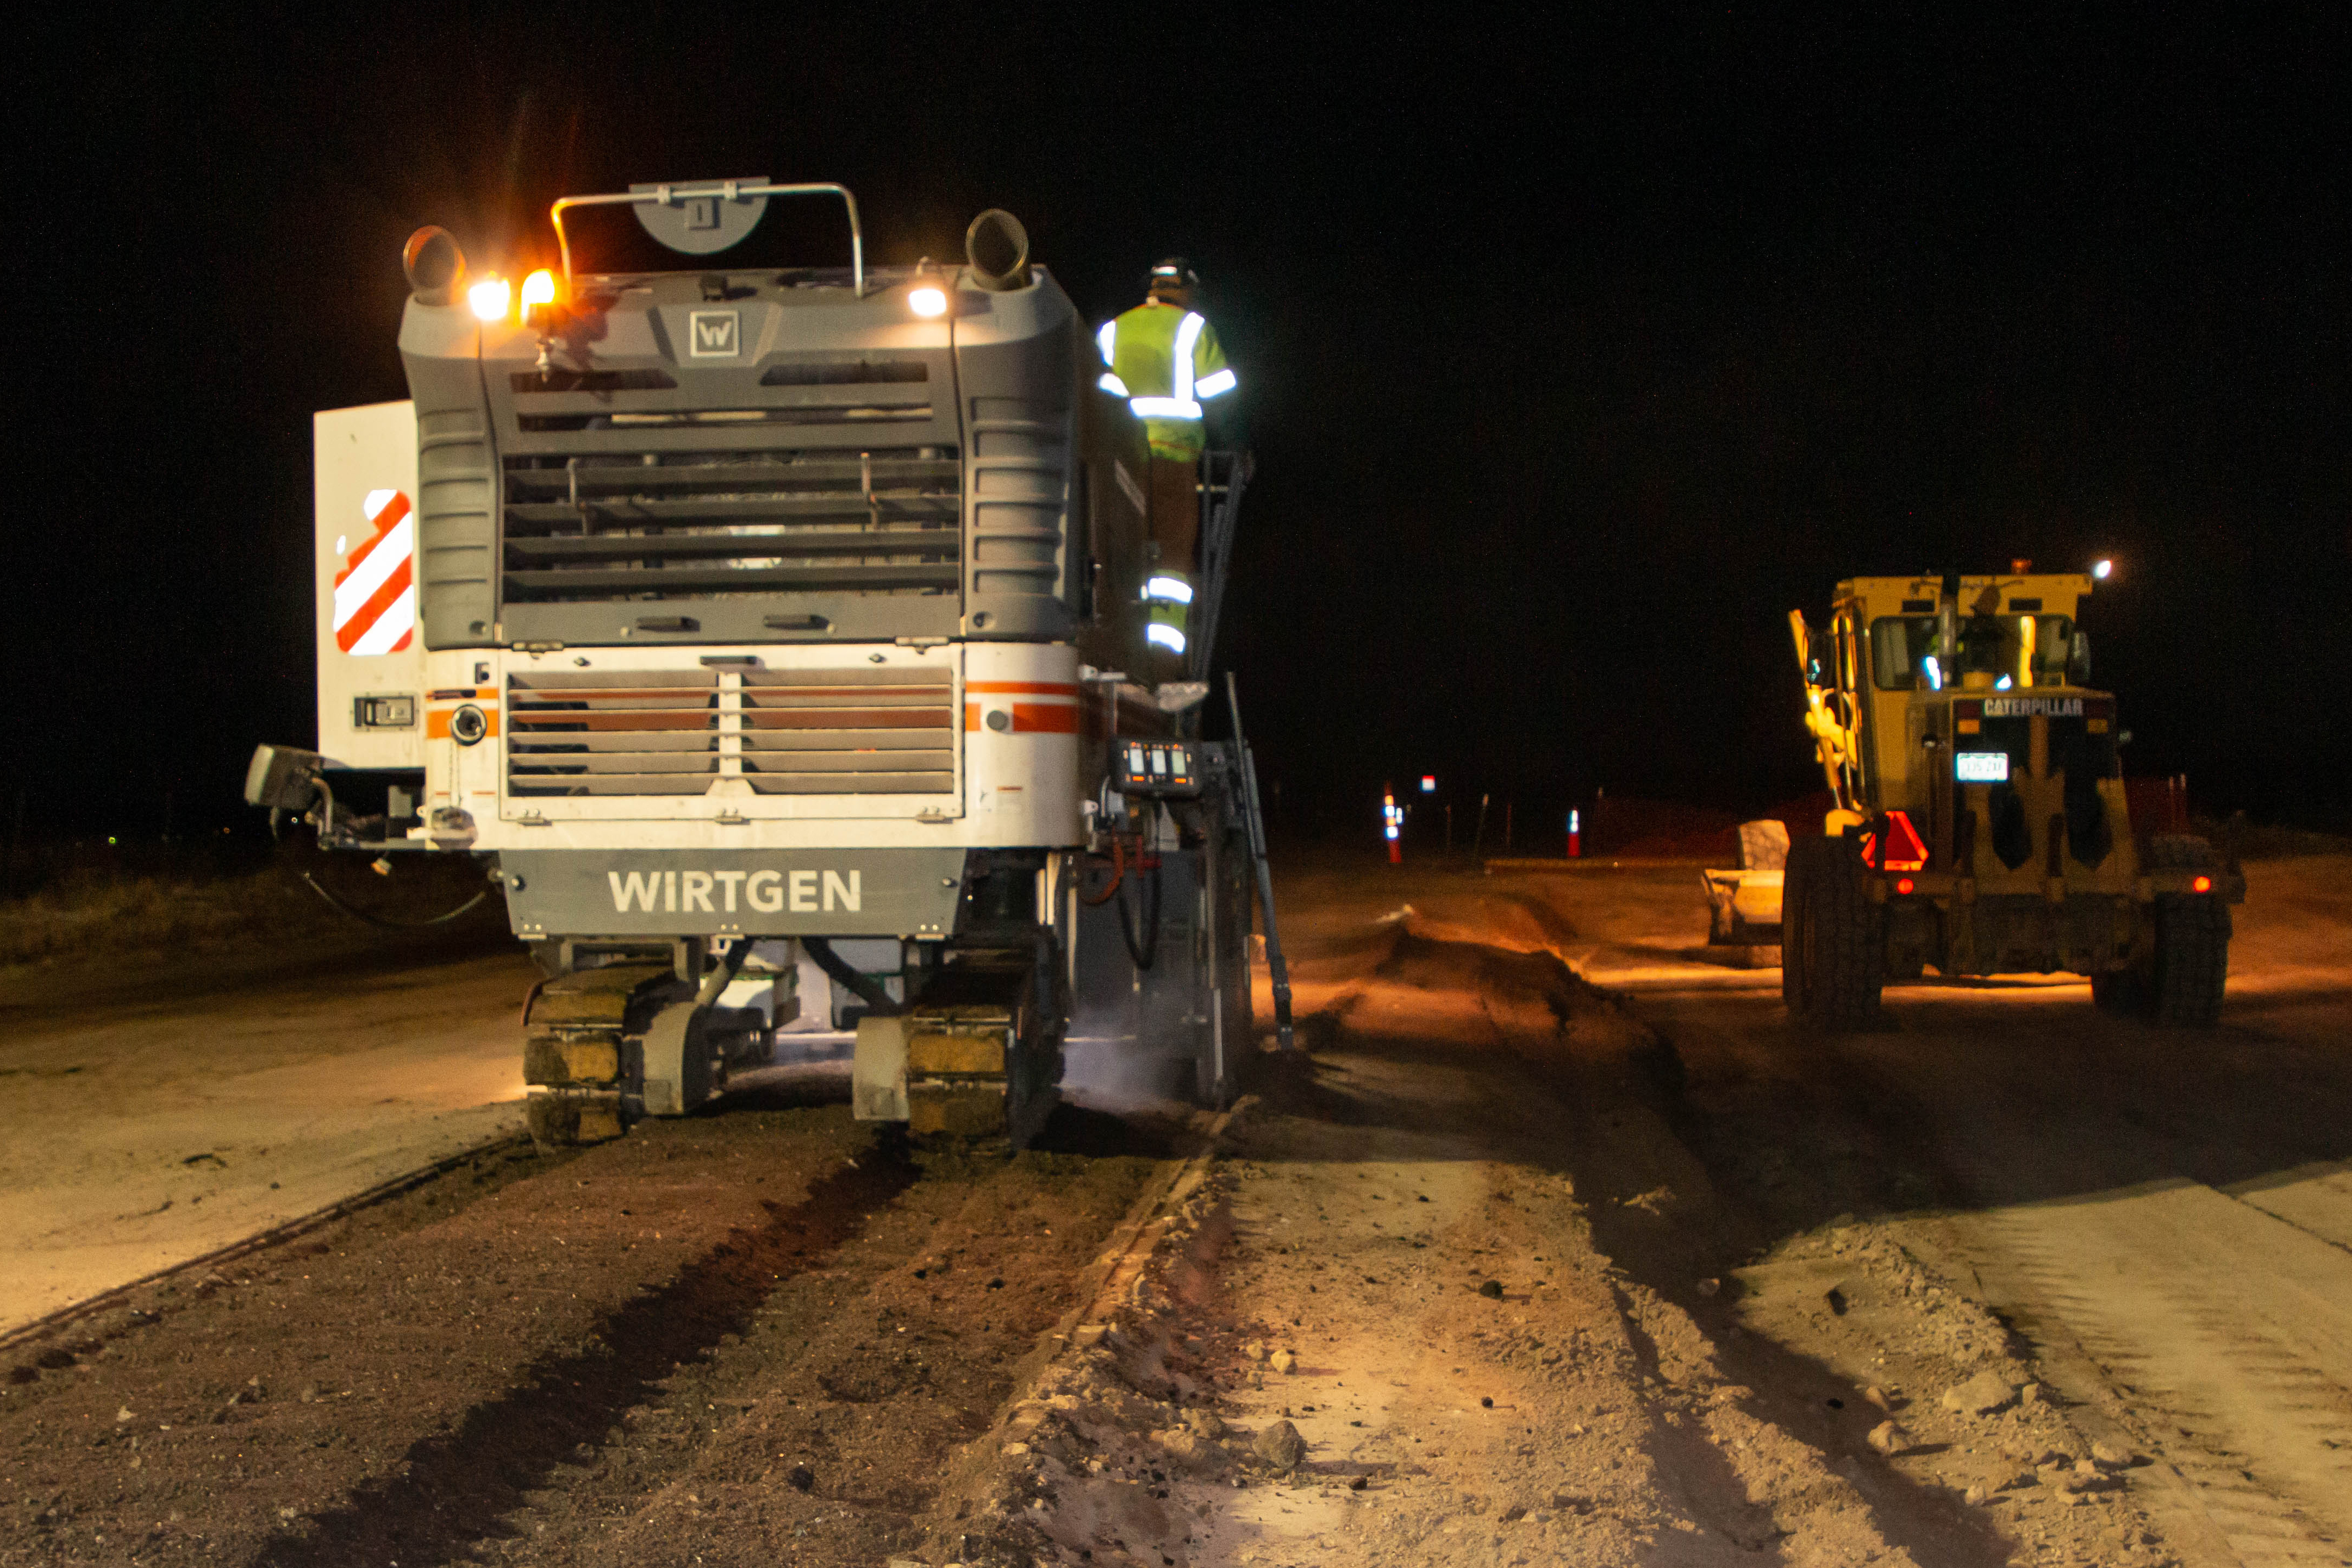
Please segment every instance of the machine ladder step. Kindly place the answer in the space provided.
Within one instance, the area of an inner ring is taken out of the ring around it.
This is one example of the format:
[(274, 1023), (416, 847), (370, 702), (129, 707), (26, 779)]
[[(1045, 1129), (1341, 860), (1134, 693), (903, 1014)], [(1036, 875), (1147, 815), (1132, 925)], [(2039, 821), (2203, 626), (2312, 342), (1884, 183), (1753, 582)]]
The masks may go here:
[(1237, 684), (1234, 674), (1228, 670), (1226, 684), (1241, 788), (1242, 803), (1254, 861), (1280, 1047), (1285, 1053), (1295, 1050), (1291, 989), (1286, 959), (1281, 947), (1262, 806), (1253, 753), (1245, 740), (1238, 705)]

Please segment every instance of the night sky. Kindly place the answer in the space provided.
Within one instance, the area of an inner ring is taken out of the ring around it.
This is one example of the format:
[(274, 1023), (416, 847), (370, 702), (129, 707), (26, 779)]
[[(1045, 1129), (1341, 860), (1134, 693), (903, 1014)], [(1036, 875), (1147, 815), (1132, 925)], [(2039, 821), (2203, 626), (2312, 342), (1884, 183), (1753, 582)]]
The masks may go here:
[(1091, 320), (1132, 305), (1151, 259), (1188, 254), (1243, 380), (1241, 420), (1258, 457), (1223, 647), (1286, 811), (1359, 822), (1382, 779), (1430, 771), (1531, 803), (1591, 789), (1758, 807), (1812, 786), (1784, 618), (1853, 573), (2119, 563), (2087, 615), (2100, 684), (2121, 693), (2134, 774), (2189, 773), (2200, 808), (2352, 829), (2352, 178), (2340, 7), (2233, 17), (2150, 8), (2101, 21), (1969, 7), (1958, 29), (1799, 23), (1746, 5), (1475, 30), (1375, 27), (1367, 10), (1270, 23), (1160, 7), (1151, 33), (1035, 7), (641, 6), (530, 11), (453, 5), (228, 26), (200, 13), (17, 40), (11, 441), (0, 612), (11, 747), (0, 779), (38, 833), (158, 833), (168, 789), (182, 833), (245, 819), (236, 793), (255, 741), (310, 739), (310, 413), (405, 395), (395, 351), (402, 240), (421, 223), (448, 225), (480, 268), (544, 246), (551, 199), (646, 180), (759, 174), (851, 185), (877, 261), (955, 256), (973, 212), (1005, 205)]

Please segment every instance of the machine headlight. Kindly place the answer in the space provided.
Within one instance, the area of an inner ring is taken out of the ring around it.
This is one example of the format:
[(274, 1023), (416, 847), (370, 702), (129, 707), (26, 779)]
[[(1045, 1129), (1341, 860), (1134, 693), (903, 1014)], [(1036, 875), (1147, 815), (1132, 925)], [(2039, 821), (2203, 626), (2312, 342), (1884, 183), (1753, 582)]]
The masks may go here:
[(479, 321), (489, 322), (500, 320), (508, 317), (511, 297), (511, 287), (506, 280), (491, 276), (473, 285), (467, 291), (468, 304)]
[(936, 318), (943, 315), (947, 308), (947, 298), (943, 289), (928, 286), (913, 289), (908, 297), (908, 307), (916, 316), (925, 318)]

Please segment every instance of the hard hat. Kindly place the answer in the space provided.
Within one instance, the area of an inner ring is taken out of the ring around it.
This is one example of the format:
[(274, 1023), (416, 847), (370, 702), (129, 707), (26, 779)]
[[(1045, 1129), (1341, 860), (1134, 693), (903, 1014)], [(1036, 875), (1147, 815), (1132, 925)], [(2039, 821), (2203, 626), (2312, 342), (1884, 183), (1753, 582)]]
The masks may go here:
[(1181, 256), (1163, 259), (1153, 266), (1147, 282), (1151, 288), (1173, 287), (1189, 289), (1199, 287), (1200, 279), (1189, 262)]

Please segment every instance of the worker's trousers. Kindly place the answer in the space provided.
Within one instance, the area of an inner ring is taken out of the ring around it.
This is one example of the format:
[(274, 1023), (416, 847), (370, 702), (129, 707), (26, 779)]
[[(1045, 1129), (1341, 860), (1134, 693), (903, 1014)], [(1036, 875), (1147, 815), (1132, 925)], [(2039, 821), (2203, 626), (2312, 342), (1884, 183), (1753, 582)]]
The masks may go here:
[(1161, 569), (1182, 575), (1189, 580), (1195, 572), (1201, 518), (1199, 486), (1200, 465), (1197, 459), (1171, 459), (1154, 455), (1150, 462), (1149, 536), (1159, 546)]

